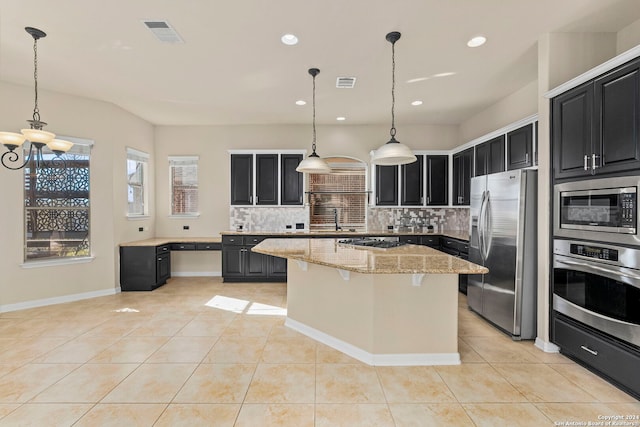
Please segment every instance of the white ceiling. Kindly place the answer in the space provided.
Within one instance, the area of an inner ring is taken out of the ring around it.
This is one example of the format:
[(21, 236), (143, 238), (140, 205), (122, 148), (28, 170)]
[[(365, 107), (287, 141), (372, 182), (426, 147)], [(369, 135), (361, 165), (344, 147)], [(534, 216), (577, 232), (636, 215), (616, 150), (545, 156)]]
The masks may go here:
[[(640, 18), (640, 0), (324, 0), (313, 2), (306, 0), (119, 0), (101, 1), (79, 0), (0, 0), (0, 80), (33, 86), (33, 41), (23, 28), (32, 25), (49, 34), (38, 42), (40, 88), (109, 101), (157, 125), (274, 124), (310, 124), (312, 81), (306, 70), (312, 66), (321, 69), (317, 82), (317, 123), (335, 123), (336, 116), (346, 116), (345, 124), (389, 124), (391, 100), (391, 45), (384, 38), (389, 31), (400, 31), (403, 37), (396, 43), (396, 115), (398, 124), (457, 124), (537, 78), (537, 41), (540, 34), (559, 31), (616, 32)], [(168, 20), (184, 40), (185, 44), (162, 44), (141, 23), (147, 20)], [(338, 76), (357, 76), (355, 89), (337, 89), (334, 84)], [(479, 33), (489, 38), (485, 46), (474, 49), (466, 47), (467, 39)], [(290, 47), (281, 44), (280, 37), (289, 31), (299, 36), (300, 44)], [(413, 108), (409, 102), (420, 98), (424, 105)], [(299, 98), (309, 101), (303, 108), (294, 104)], [(446, 77), (432, 77), (445, 72), (456, 73)], [(427, 78), (410, 84), (410, 79)]]

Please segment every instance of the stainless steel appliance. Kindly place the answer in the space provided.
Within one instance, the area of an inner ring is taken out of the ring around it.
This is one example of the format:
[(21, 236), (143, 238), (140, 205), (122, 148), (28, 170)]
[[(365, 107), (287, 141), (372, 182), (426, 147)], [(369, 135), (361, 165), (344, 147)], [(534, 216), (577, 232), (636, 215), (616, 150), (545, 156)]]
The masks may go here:
[(640, 185), (640, 178), (636, 176), (628, 176), (589, 180), (558, 184), (554, 186), (554, 236), (598, 241), (632, 245), (640, 245), (640, 240), (637, 233), (639, 226), (637, 193)]
[(640, 347), (640, 249), (571, 240), (563, 240), (555, 239), (554, 244), (553, 266), (554, 282), (553, 309), (558, 312), (608, 334)]
[(537, 241), (537, 214), (536, 210), (537, 190), (537, 170), (515, 170), (472, 178), (471, 182), (470, 235), (469, 261), (485, 266), (489, 269), (489, 273), (484, 275), (470, 275), (468, 279), (467, 295), (469, 307), (509, 334), (515, 339), (531, 339), (536, 337)]

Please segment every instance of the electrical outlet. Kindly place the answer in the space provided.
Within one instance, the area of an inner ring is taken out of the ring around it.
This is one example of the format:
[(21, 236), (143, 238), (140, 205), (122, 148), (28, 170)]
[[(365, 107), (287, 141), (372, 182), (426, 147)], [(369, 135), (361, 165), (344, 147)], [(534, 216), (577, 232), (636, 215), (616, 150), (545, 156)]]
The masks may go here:
[(144, 227), (138, 227), (138, 231), (141, 232), (145, 231), (144, 230)]
[(189, 228), (189, 225), (184, 225), (183, 228), (183, 230), (189, 230), (190, 226)]

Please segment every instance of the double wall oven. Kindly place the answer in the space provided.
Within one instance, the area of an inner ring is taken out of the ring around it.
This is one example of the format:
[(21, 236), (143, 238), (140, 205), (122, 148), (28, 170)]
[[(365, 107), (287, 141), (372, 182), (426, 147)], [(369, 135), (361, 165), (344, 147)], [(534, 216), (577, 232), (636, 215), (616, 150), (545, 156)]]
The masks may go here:
[(640, 380), (629, 372), (630, 367), (640, 362), (640, 245), (638, 209), (639, 176), (625, 176), (555, 184), (554, 190), (553, 288), (554, 338), (562, 351), (596, 369), (635, 394), (640, 394)]

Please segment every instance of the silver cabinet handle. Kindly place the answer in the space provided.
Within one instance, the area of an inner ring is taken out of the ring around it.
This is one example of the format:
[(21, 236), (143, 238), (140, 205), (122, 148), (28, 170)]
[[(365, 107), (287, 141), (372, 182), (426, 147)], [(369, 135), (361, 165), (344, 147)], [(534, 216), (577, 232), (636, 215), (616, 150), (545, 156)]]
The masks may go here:
[(525, 153), (525, 163), (528, 163), (529, 161), (529, 153), (527, 153), (529, 152)]
[(593, 350), (584, 345), (581, 345), (580, 348), (595, 356), (597, 356), (599, 351)]
[(162, 258), (158, 258), (157, 261), (162, 261)]
[(600, 157), (600, 156), (593, 153), (592, 156), (592, 170), (594, 170), (600, 166), (596, 165), (596, 159), (599, 159)]
[(588, 155), (585, 154), (584, 157), (584, 169), (585, 171), (589, 169), (588, 162)]

